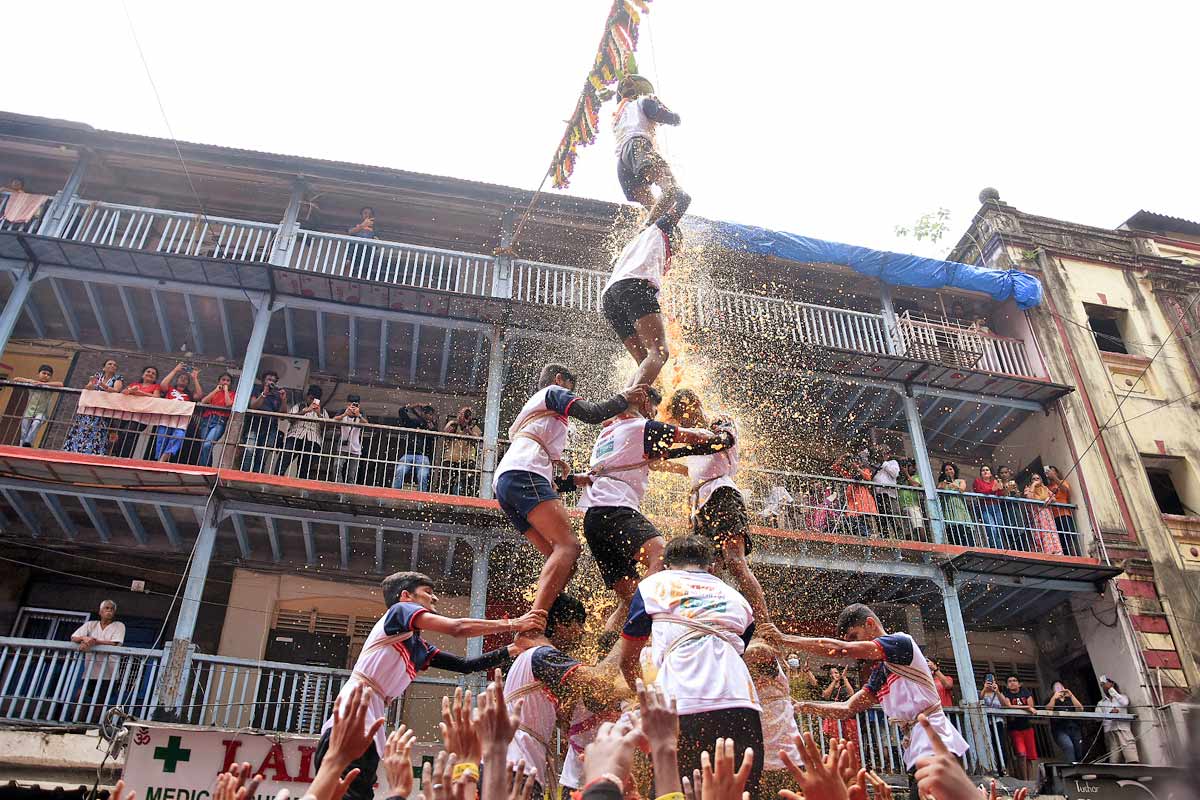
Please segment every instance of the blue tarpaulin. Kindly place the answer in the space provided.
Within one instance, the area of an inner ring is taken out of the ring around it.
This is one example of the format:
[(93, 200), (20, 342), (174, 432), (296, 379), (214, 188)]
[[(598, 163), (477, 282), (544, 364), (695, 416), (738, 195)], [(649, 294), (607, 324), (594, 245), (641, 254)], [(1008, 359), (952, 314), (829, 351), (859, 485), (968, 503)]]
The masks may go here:
[(934, 289), (946, 287), (982, 292), (1001, 302), (1012, 297), (1020, 309), (1028, 309), (1041, 304), (1043, 290), (1039, 279), (1015, 269), (996, 270), (985, 267), (891, 252), (809, 238), (790, 233), (693, 217), (685, 217), (684, 227), (703, 238), (714, 240), (721, 246), (801, 263), (823, 263), (844, 265), (861, 274), (880, 279), (890, 285)]

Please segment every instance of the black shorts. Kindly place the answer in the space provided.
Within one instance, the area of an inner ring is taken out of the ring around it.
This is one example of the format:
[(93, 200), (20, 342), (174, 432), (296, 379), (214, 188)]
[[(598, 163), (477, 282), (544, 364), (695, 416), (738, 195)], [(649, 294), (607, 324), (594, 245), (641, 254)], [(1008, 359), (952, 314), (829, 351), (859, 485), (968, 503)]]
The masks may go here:
[(664, 171), (670, 173), (667, 163), (654, 148), (653, 144), (647, 137), (635, 136), (624, 145), (618, 158), (617, 172), (620, 185), (627, 200), (631, 202), (637, 202), (637, 191), (646, 189), (654, 182), (654, 178)]
[(690, 776), (696, 770), (701, 768), (701, 753), (707, 751), (712, 755), (717, 737), (734, 739), (735, 765), (739, 766), (746, 748), (751, 748), (756, 756), (746, 788), (753, 800), (758, 800), (764, 748), (762, 726), (759, 712), (751, 708), (737, 707), (679, 716), (678, 765), (681, 774)]
[[(374, 788), (380, 759), (373, 740), (366, 750), (349, 764), (343, 772), (342, 777), (353, 768), (357, 768), (361, 770), (351, 785), (344, 797), (349, 800), (374, 800)], [(314, 755), (314, 771), (319, 768), (329, 748), (332, 729), (328, 729), (322, 735)]]
[(587, 509), (584, 519), (584, 535), (593, 556), (597, 563), (606, 587), (611, 590), (617, 582), (626, 578), (637, 580), (637, 556), (645, 542), (662, 535), (652, 523), (638, 511), (625, 507), (595, 507)]
[(716, 488), (692, 519), (694, 534), (709, 539), (720, 549), (728, 539), (743, 537), (745, 554), (749, 555), (752, 549), (752, 543), (749, 529), (750, 519), (743, 497), (738, 490), (730, 486), (721, 486)]
[(609, 323), (618, 336), (623, 341), (634, 335), (636, 322), (644, 316), (663, 313), (659, 301), (659, 289), (647, 280), (634, 278), (617, 281), (602, 294), (602, 310)]

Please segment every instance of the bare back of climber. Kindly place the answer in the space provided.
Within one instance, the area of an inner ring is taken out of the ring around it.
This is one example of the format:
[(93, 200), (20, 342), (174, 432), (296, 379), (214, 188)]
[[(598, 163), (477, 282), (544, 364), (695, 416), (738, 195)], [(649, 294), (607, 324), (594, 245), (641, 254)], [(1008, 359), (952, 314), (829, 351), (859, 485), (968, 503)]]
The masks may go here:
[[(650, 221), (673, 211), (676, 205), (685, 210), (691, 198), (677, 186), (671, 169), (656, 148), (655, 131), (658, 124), (677, 125), (681, 122), (679, 115), (672, 112), (654, 96), (654, 88), (648, 79), (636, 74), (630, 74), (620, 79), (616, 91), (620, 99), (613, 118), (613, 128), (618, 159), (618, 179), (627, 200), (638, 203), (648, 210)], [(657, 202), (653, 201), (653, 185), (659, 186), (661, 194)], [(677, 218), (684, 213), (680, 209)]]

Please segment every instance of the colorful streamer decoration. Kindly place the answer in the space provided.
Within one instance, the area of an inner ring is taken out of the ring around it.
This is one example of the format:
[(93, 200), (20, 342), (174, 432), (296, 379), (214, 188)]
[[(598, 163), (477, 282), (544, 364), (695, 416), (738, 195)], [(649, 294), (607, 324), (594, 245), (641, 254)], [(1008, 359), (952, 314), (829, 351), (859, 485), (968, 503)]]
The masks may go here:
[(622, 76), (637, 72), (635, 54), (638, 38), (639, 12), (648, 13), (648, 0), (614, 0), (592, 70), (589, 74), (550, 167), (554, 189), (567, 188), (576, 163), (578, 147), (594, 144), (599, 127), (599, 108), (611, 93), (607, 87), (618, 82)]

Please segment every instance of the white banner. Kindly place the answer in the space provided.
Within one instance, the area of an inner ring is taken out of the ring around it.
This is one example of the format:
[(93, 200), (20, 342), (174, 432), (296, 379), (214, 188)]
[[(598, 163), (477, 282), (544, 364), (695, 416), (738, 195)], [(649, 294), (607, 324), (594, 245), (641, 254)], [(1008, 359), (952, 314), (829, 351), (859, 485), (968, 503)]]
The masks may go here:
[[(316, 775), (314, 756), (319, 738), (315, 736), (283, 734), (259, 734), (153, 723), (138, 723), (133, 725), (123, 776), (128, 790), (135, 791), (136, 800), (209, 800), (218, 775), (234, 763), (249, 762), (256, 773), (262, 773), (265, 779), (258, 789), (258, 800), (271, 800), (280, 788), (287, 788), (293, 798), (301, 797)], [(385, 777), (380, 773), (376, 787), (376, 797), (382, 800), (388, 796)]]

